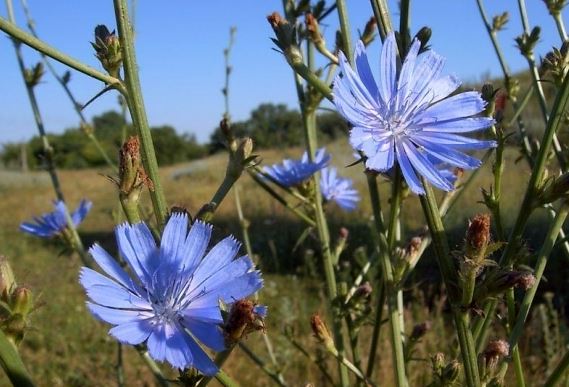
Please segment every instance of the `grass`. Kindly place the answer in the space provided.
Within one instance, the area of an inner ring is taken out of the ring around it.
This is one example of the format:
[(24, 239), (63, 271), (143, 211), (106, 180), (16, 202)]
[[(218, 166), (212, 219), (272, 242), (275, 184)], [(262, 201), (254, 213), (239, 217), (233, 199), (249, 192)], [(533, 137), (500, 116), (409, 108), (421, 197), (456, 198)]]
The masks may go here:
[[(25, 175), (11, 173), (0, 185), (0, 253), (8, 257), (13, 266), (18, 282), (31, 288), (36, 296), (37, 309), (32, 316), (32, 324), (21, 346), (23, 357), (38, 384), (48, 386), (87, 386), (115, 384), (117, 344), (105, 334), (109, 327), (93, 319), (84, 306), (85, 297), (78, 283), (79, 258), (62, 254), (60, 246), (24, 235), (18, 231), (18, 224), (36, 214), (49, 211), (53, 193), (42, 172), (31, 172)], [(306, 261), (315, 245), (309, 238), (294, 253), (292, 249), (304, 226), (244, 175), (241, 182), (245, 216), (250, 220), (253, 248), (267, 282), (260, 299), (271, 308), (267, 326), (288, 383), (292, 385), (308, 384), (325, 385), (317, 368), (298, 353), (282, 333), (287, 328), (312, 353), (318, 353), (318, 348), (309, 331), (309, 316), (316, 311), (326, 312), (322, 282), (306, 276)], [(428, 384), (430, 365), (429, 356), (440, 350), (456, 357), (456, 343), (449, 339), (450, 326), (443, 299), (437, 288), (438, 269), (427, 253), (406, 293), (406, 331), (411, 332), (413, 324), (431, 320), (433, 327), (417, 347), (410, 364), (411, 386)], [(87, 246), (97, 240), (114, 252), (113, 215), (117, 210), (116, 189), (102, 170), (61, 171), (62, 184), (71, 208), (86, 196), (95, 203), (93, 209), (79, 231)], [(223, 178), (226, 156), (220, 154), (206, 159), (162, 169), (161, 174), (169, 205), (184, 206), (193, 215), (210, 199)], [(360, 165), (341, 171), (353, 178), (363, 197), (360, 208), (349, 215), (334, 207), (328, 208), (333, 238), (342, 225), (350, 230), (349, 248), (343, 259), (343, 271), (356, 267), (351, 255), (357, 247), (369, 248), (371, 212)], [(486, 164), (475, 182), (459, 201), (445, 222), (454, 248), (459, 246), (469, 217), (484, 210), (480, 188), (489, 188), (492, 181), (491, 164)], [(525, 365), (535, 372), (529, 376), (529, 383), (540, 381), (555, 361), (545, 357), (536, 344), (548, 341), (546, 337), (563, 334), (562, 316), (557, 316), (558, 333), (546, 332), (543, 315), (555, 320), (551, 307), (530, 322), (533, 332), (522, 344)], [(517, 154), (509, 148), (506, 153), (506, 170), (503, 189), (503, 212), (506, 226), (511, 224), (523, 195), (529, 172), (523, 163), (515, 164)], [(262, 374), (248, 358), (237, 350), (229, 359), (226, 371), (244, 385), (272, 385), (269, 378)], [(134, 350), (125, 347), (125, 376), (128, 386), (145, 386), (154, 384), (152, 377)], [(214, 220), (216, 239), (233, 232), (240, 239), (233, 196), (229, 195), (222, 204)], [(404, 240), (421, 231), (424, 221), (418, 200), (413, 196), (403, 202)], [(563, 256), (554, 252), (554, 269), (549, 268), (545, 288), (557, 292), (561, 301), (564, 282)], [(378, 376), (383, 385), (390, 385), (392, 376), (387, 329), (382, 334)], [(352, 162), (349, 146), (342, 141), (331, 144), (328, 149), (334, 155), (333, 164), (342, 167)], [(544, 232), (542, 213), (534, 219), (528, 237), (531, 249), (537, 248)], [(265, 163), (275, 162), (284, 157), (297, 157), (301, 152), (300, 148), (278, 151), (261, 151)], [(259, 334), (252, 334), (246, 341), (264, 360), (268, 359)], [(361, 352), (366, 354), (370, 335), (368, 326), (362, 331)], [(388, 208), (388, 183), (381, 186), (384, 209)], [(0, 375), (0, 386), (8, 381)], [(563, 348), (563, 340), (558, 340), (557, 346)], [(147, 196), (144, 203), (150, 209)]]

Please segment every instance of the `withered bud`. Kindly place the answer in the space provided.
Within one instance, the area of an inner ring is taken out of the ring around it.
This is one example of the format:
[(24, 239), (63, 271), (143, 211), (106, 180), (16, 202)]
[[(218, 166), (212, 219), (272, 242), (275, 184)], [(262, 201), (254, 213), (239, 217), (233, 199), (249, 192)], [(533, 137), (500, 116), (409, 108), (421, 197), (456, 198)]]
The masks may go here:
[(349, 235), (349, 230), (347, 228), (343, 227), (341, 227), (339, 231), (339, 237), (343, 239), (347, 239)]
[(329, 350), (335, 350), (335, 346), (332, 337), (331, 333), (327, 326), (318, 313), (314, 313), (311, 318), (311, 326), (313, 333), (314, 337), (316, 337), (320, 343), (321, 343)]
[(316, 45), (325, 43), (320, 31), (319, 26), (318, 20), (314, 17), (312, 13), (308, 12), (305, 16), (305, 22), (306, 30), (308, 31), (308, 35), (311, 41)]
[(515, 286), (527, 291), (528, 290), (532, 288), (535, 284), (536, 283), (536, 279), (534, 275), (532, 273), (528, 272), (522, 272), (518, 278), (518, 280)]
[(258, 306), (253, 302), (246, 299), (242, 299), (233, 304), (229, 313), (227, 321), (224, 328), (225, 337), (228, 344), (232, 344), (240, 340), (241, 338), (254, 331), (265, 330), (264, 318), (266, 315), (266, 307)]
[(234, 141), (234, 137), (229, 120), (227, 118), (223, 118), (220, 122), (220, 127), (221, 131), (225, 138), (228, 144), (230, 144)]
[(407, 245), (405, 251), (407, 259), (408, 258), (413, 258), (419, 251), (419, 249), (422, 243), (422, 238), (418, 236), (416, 236), (412, 238), (411, 239)]
[(486, 363), (487, 368), (492, 369), (496, 367), (499, 360), (509, 355), (510, 346), (508, 342), (504, 340), (491, 340), (488, 344), (484, 352), (484, 356)]
[(140, 150), (140, 143), (138, 137), (132, 136), (124, 143), (119, 152), (119, 173), (118, 186), (121, 194), (128, 196), (135, 195), (130, 199), (137, 199), (143, 186), (146, 185), (152, 190), (153, 186), (151, 181), (147, 176), (142, 165)]
[(559, 15), (563, 9), (567, 4), (567, 0), (543, 0), (550, 14), (555, 17)]
[(96, 52), (96, 56), (99, 60), (106, 71), (113, 77), (118, 77), (120, 68), (122, 63), (122, 54), (119, 39), (114, 30), (111, 33), (105, 25), (97, 25), (94, 33), (96, 41), (91, 43)]
[(416, 341), (420, 339), (431, 329), (432, 325), (430, 321), (426, 321), (415, 325), (413, 328), (410, 338), (412, 341)]
[(365, 25), (363, 32), (360, 39), (364, 44), (366, 46), (370, 44), (373, 40), (375, 37), (376, 32), (377, 28), (377, 23), (376, 18), (372, 16)]
[(444, 385), (453, 385), (457, 380), (459, 376), (460, 372), (460, 363), (456, 360), (452, 360), (452, 361), (448, 363), (445, 367), (442, 372), (442, 378)]
[(476, 303), (480, 303), (489, 297), (493, 297), (498, 295), (511, 288), (520, 288), (527, 290), (535, 285), (535, 278), (532, 273), (527, 271), (505, 270), (501, 268), (497, 268), (485, 278), (483, 282), (479, 284), (475, 290), (474, 299)]
[(441, 372), (445, 365), (446, 360), (445, 357), (444, 353), (440, 352), (436, 352), (431, 358), (432, 363), (433, 371), (437, 373)]
[(484, 256), (485, 250), (490, 241), (490, 214), (478, 214), (469, 222), (469, 226), (466, 235), (466, 253), (470, 258), (474, 258), (476, 256)]
[(271, 14), (267, 16), (267, 20), (275, 32), (276, 32), (278, 28), (282, 26), (284, 24), (288, 24), (288, 22), (282, 18), (280, 14), (276, 11)]
[[(453, 173), (456, 177), (456, 182), (457, 182), (464, 176), (464, 169), (459, 167), (455, 167), (453, 170)], [(455, 183), (455, 184), (456, 185), (457, 183)]]
[(508, 97), (507, 93), (501, 90), (496, 93), (496, 94), (494, 102), (494, 116), (497, 122), (501, 122), (503, 119), (505, 111), (507, 101)]

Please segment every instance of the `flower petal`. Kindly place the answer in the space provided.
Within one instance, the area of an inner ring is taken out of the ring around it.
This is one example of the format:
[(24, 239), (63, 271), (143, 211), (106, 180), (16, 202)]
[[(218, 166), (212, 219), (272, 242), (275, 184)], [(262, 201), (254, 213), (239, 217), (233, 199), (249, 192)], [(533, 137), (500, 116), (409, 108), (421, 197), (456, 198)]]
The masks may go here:
[(364, 43), (360, 40), (359, 40), (356, 47), (354, 58), (357, 74), (375, 101), (379, 102), (380, 98), (379, 91), (375, 80), (371, 71)]
[(161, 260), (165, 260), (174, 264), (180, 267), (184, 257), (182, 254), (185, 241), (187, 235), (188, 219), (187, 214), (175, 213), (170, 216), (170, 217), (164, 229), (160, 245)]
[(412, 191), (417, 194), (422, 195), (425, 193), (423, 187), (414, 170), (401, 144), (397, 140), (395, 143), (397, 156), (397, 160), (407, 184)]
[(392, 98), (396, 94), (397, 70), (397, 65), (396, 61), (397, 55), (397, 45), (394, 32), (390, 32), (387, 36), (382, 48), (380, 60), (380, 86), (379, 90), (385, 105), (389, 105)]
[(152, 276), (156, 269), (159, 263), (158, 254), (159, 250), (157, 248), (153, 237), (148, 227), (143, 223), (139, 223), (132, 225), (126, 223), (115, 228), (115, 233), (119, 249), (122, 255), (140, 279), (147, 285), (152, 282)]
[(427, 158), (421, 154), (417, 148), (407, 140), (402, 140), (401, 143), (404, 151), (415, 170), (437, 187), (444, 190), (449, 191), (453, 190), (454, 186), (450, 182), (446, 180)]
[(137, 291), (136, 287), (132, 280), (129, 276), (118, 264), (113, 257), (111, 257), (99, 244), (94, 244), (89, 250), (89, 252), (101, 269), (119, 283), (133, 292)]
[(153, 324), (148, 320), (140, 320), (129, 322), (122, 324), (116, 326), (109, 331), (109, 334), (116, 338), (119, 342), (127, 344), (136, 345), (141, 343), (145, 341), (149, 336), (152, 332), (154, 328)]
[(82, 200), (79, 205), (78, 207), (71, 215), (72, 220), (75, 226), (78, 226), (84, 219), (90, 210), (92, 206), (93, 202), (86, 200)]
[(152, 317), (152, 313), (136, 310), (117, 309), (113, 308), (106, 307), (96, 304), (90, 302), (86, 302), (87, 306), (90, 312), (98, 319), (103, 321), (114, 325), (118, 325), (129, 322), (140, 320), (144, 320)]
[(225, 350), (225, 339), (223, 335), (219, 326), (215, 324), (194, 320), (183, 320), (182, 324), (190, 331), (193, 336), (199, 340), (199, 341), (215, 351), (218, 352)]
[(425, 126), (442, 121), (451, 120), (463, 117), (468, 117), (479, 113), (484, 110), (486, 103), (481, 97), (480, 93), (474, 91), (457, 94), (443, 100), (429, 107), (415, 116), (414, 123), (417, 125)]

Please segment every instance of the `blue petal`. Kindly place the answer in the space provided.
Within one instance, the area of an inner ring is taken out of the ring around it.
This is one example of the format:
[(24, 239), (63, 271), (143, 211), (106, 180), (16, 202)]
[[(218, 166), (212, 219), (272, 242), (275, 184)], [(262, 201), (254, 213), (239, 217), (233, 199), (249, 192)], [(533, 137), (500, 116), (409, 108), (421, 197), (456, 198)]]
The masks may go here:
[(212, 306), (204, 307), (196, 307), (190, 303), (189, 307), (180, 313), (187, 319), (191, 319), (216, 324), (223, 323), (223, 320), (219, 306), (218, 300), (215, 300), (215, 302)]
[(477, 159), (457, 151), (449, 147), (444, 147), (432, 142), (417, 138), (413, 138), (412, 141), (418, 145), (423, 147), (424, 151), (427, 152), (439, 160), (464, 169), (473, 169), (477, 168), (481, 165), (481, 161)]
[(116, 338), (119, 342), (127, 344), (136, 345), (141, 343), (145, 341), (153, 331), (154, 327), (150, 320), (138, 320), (118, 325), (113, 328), (109, 331), (109, 334)]
[(212, 226), (198, 220), (192, 225), (184, 243), (183, 249), (181, 253), (184, 258), (182, 266), (186, 272), (193, 273), (196, 267), (204, 256), (206, 250), (209, 244), (210, 238), (211, 238)]
[(408, 52), (405, 57), (398, 81), (396, 99), (396, 105), (398, 108), (402, 106), (408, 97), (410, 92), (416, 86), (413, 82), (414, 77), (413, 77), (418, 53), (421, 45), (419, 39), (414, 39), (412, 44)]
[(96, 262), (101, 268), (106, 273), (125, 287), (129, 289), (134, 292), (138, 290), (134, 284), (132, 280), (128, 275), (118, 264), (113, 257), (111, 257), (99, 244), (94, 244), (89, 250), (89, 252)]
[(145, 223), (139, 223), (132, 225), (126, 223), (115, 228), (115, 233), (120, 252), (125, 259), (129, 264), (136, 274), (147, 287), (152, 283), (152, 276), (159, 264), (158, 254), (159, 250), (157, 248), (153, 236)]
[(236, 256), (240, 248), (241, 244), (232, 237), (226, 237), (212, 248), (210, 251), (199, 264), (194, 273), (194, 277), (193, 281), (197, 282), (201, 282), (215, 274), (223, 267), (229, 264)]
[(86, 302), (87, 306), (90, 312), (98, 319), (114, 325), (118, 325), (138, 320), (146, 320), (152, 317), (152, 313), (136, 310), (118, 309), (106, 307), (96, 304), (90, 302)]
[(117, 308), (132, 309), (151, 310), (152, 308), (147, 300), (143, 299), (138, 295), (133, 293), (114, 281), (100, 274), (93, 270), (83, 267), (80, 273), (80, 282), (85, 289), (89, 298), (96, 303), (105, 306)]
[(183, 320), (182, 324), (190, 331), (193, 336), (199, 340), (199, 341), (215, 351), (218, 352), (225, 350), (225, 339), (218, 325), (199, 321), (195, 320)]
[(195, 341), (192, 337), (188, 335), (184, 335), (185, 342), (188, 346), (193, 357), (193, 366), (205, 375), (212, 376), (218, 372), (218, 368), (215, 364)]
[(265, 318), (267, 315), (268, 307), (264, 305), (258, 305), (254, 307), (254, 312), (262, 318)]
[(367, 87), (353, 70), (347, 60), (344, 54), (341, 51), (338, 56), (341, 71), (343, 76), (342, 81), (346, 82), (346, 84), (351, 92), (363, 107), (370, 110), (376, 109), (379, 107), (376, 99), (370, 93)]
[[(155, 360), (162, 362), (166, 359), (168, 350), (167, 345), (167, 338), (171, 336), (176, 334), (177, 329), (170, 327), (170, 324), (163, 323), (159, 323), (154, 325), (152, 332), (148, 338), (147, 345), (150, 356)], [(171, 363), (174, 367), (181, 368), (185, 368), (186, 363), (182, 364), (177, 364)]]
[(448, 75), (437, 79), (430, 83), (430, 87), (433, 93), (431, 98), (430, 103), (434, 103), (443, 99), (448, 96), (460, 87), (461, 83), (459, 79), (452, 75)]
[(454, 190), (454, 186), (448, 181), (442, 177), (440, 173), (426, 157), (421, 154), (417, 148), (406, 140), (402, 140), (401, 144), (414, 169), (434, 185), (439, 188), (448, 191)]
[(176, 264), (179, 268), (184, 259), (183, 250), (184, 245), (187, 234), (188, 219), (186, 214), (174, 213), (170, 217), (164, 229), (160, 245), (161, 259)]
[(77, 226), (82, 222), (90, 210), (92, 206), (93, 202), (86, 200), (82, 200), (79, 205), (77, 209), (71, 215), (72, 220), (74, 225)]
[(363, 42), (359, 40), (356, 47), (354, 58), (357, 73), (360, 78), (375, 101), (380, 101), (380, 97), (378, 88), (370, 68), (365, 46)]
[(451, 120), (459, 118), (472, 116), (479, 113), (484, 110), (486, 103), (481, 97), (480, 93), (474, 91), (470, 92), (466, 92), (455, 95), (434, 104), (418, 114), (414, 117), (415, 124), (423, 126), (427, 126), (442, 121)]
[(366, 161), (366, 167), (373, 170), (381, 172), (387, 171), (389, 169), (393, 166), (395, 157), (394, 146), (394, 142), (393, 138), (390, 138), (389, 141), (384, 142), (374, 155), (365, 153), (368, 158)]
[(397, 157), (398, 163), (400, 167), (406, 182), (410, 189), (415, 193), (421, 195), (425, 193), (421, 183), (416, 174), (404, 150), (400, 143), (396, 141), (395, 143), (396, 147)]
[(414, 138), (420, 138), (449, 147), (465, 149), (484, 149), (493, 148), (497, 145), (495, 141), (485, 140), (481, 140), (448, 133), (424, 132), (418, 132), (413, 135)]
[(389, 105), (390, 101), (395, 94), (396, 90), (397, 72), (397, 66), (396, 62), (397, 54), (397, 45), (394, 32), (388, 34), (383, 45), (380, 60), (380, 93), (385, 104), (385, 105)]
[(461, 118), (453, 120), (434, 122), (421, 128), (423, 132), (433, 132), (456, 133), (472, 132), (488, 128), (495, 123), (494, 119), (489, 117), (470, 117), (468, 118)]
[(45, 226), (33, 224), (34, 223), (29, 223), (25, 222), (27, 223), (23, 223), (19, 226), (21, 231), (29, 233), (29, 234), (41, 237), (46, 238), (53, 236), (53, 235), (58, 232), (52, 229)]
[(193, 301), (193, 302), (196, 307), (205, 306), (210, 306), (216, 300), (220, 299), (226, 303), (231, 303), (243, 298), (245, 298), (253, 294), (261, 288), (263, 284), (263, 281), (258, 271), (253, 271), (224, 283), (223, 285), (214, 289)]

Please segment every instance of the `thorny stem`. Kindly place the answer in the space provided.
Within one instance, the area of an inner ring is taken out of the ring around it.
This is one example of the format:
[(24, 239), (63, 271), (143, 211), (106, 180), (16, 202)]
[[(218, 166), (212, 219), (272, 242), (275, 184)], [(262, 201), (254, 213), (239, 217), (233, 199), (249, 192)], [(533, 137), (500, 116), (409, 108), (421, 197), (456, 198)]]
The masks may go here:
[(444, 228), (437, 205), (433, 190), (427, 180), (422, 177), (422, 181), (425, 191), (425, 195), (420, 196), (421, 202), (433, 241), (433, 245), (435, 250), (443, 280), (448, 292), (460, 346), (463, 361), (466, 383), (470, 387), (475, 387), (480, 385), (480, 378), (478, 370), (477, 356), (472, 335), (469, 326), (468, 312), (461, 310), (459, 305), (460, 301), (460, 295), (456, 285), (456, 269), (452, 260), (449, 247)]
[(167, 208), (164, 193), (161, 185), (157, 161), (150, 130), (148, 123), (144, 105), (138, 73), (132, 28), (129, 18), (128, 11), (128, 0), (114, 0), (115, 15), (118, 29), (124, 67), (125, 83), (126, 90), (121, 90), (125, 98), (130, 111), (132, 121), (138, 133), (142, 147), (141, 151), (143, 164), (146, 172), (153, 183), (154, 189), (150, 191), (150, 195), (154, 210), (154, 214), (159, 228), (160, 229), (164, 226), (167, 214)]

